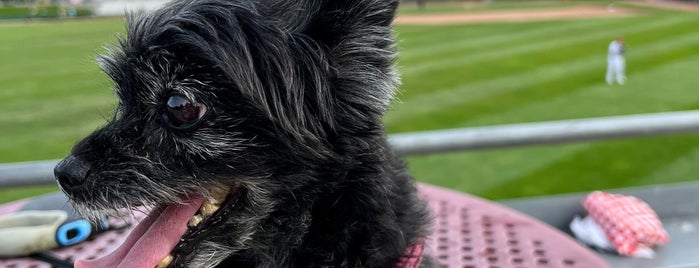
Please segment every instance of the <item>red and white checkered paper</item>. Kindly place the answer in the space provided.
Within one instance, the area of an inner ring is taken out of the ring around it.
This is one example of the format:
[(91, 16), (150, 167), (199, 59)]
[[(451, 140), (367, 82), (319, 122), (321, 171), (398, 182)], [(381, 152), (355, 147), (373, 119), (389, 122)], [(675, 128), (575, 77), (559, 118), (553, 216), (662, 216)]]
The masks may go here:
[(590, 216), (602, 229), (621, 255), (633, 255), (639, 247), (652, 247), (658, 245), (666, 244), (670, 240), (657, 215), (648, 204), (637, 198), (632, 196), (596, 191), (590, 194), (584, 199), (583, 204)]

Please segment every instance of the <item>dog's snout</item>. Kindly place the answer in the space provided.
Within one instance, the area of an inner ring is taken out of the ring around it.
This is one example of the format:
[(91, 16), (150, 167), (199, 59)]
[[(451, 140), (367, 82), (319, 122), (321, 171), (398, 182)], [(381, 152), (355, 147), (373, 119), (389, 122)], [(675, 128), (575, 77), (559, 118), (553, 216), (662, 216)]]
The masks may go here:
[(54, 174), (58, 182), (64, 189), (73, 190), (83, 184), (90, 170), (90, 164), (82, 158), (70, 155), (58, 163), (54, 170)]

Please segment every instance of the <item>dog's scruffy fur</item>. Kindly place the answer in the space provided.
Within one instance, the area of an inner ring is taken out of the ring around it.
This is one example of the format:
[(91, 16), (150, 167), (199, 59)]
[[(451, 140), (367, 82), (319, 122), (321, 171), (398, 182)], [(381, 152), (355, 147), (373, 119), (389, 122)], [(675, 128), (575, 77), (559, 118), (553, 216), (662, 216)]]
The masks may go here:
[[(80, 160), (85, 178), (78, 183), (59, 178), (63, 189), (82, 212), (96, 215), (107, 211), (144, 205), (159, 206), (183, 202), (185, 196), (208, 196), (212, 186), (239, 185), (241, 196), (224, 221), (216, 223), (191, 242), (196, 250), (179, 257), (177, 267), (393, 267), (409, 247), (420, 243), (428, 234), (428, 215), (425, 205), (418, 199), (414, 182), (387, 143), (382, 118), (399, 82), (394, 66), (394, 42), (390, 26), (399, 0), (176, 0), (154, 13), (131, 16), (128, 21), (127, 36), (98, 61), (113, 82), (119, 101), (117, 112), (112, 120), (77, 144), (69, 157)], [(163, 115), (169, 96), (180, 95), (206, 106), (206, 115), (194, 125), (182, 128), (171, 126)]]

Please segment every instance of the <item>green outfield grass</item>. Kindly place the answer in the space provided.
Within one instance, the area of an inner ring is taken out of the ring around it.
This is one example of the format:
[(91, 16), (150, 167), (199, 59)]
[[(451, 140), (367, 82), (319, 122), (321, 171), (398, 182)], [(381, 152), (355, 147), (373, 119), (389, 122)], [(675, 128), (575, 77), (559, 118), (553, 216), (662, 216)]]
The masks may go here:
[[(403, 74), (403, 84), (391, 111), (385, 118), (387, 128), (391, 133), (437, 129), (695, 109), (699, 108), (699, 34), (696, 30), (699, 15), (645, 9), (645, 15), (627, 18), (590, 19), (538, 22), (498, 23), (444, 26), (397, 26), (396, 30), (400, 48), (399, 68)], [(66, 154), (74, 142), (99, 126), (109, 117), (115, 102), (109, 82), (91, 59), (124, 27), (118, 18), (86, 21), (26, 24), (0, 24), (0, 142), (0, 162), (9, 162), (60, 158)], [(662, 137), (446, 154), (408, 158), (411, 171), (418, 180), (492, 198), (505, 198), (694, 180), (699, 172), (699, 136), (686, 135)], [(624, 35), (627, 43), (628, 84), (624, 86), (607, 86), (604, 82), (607, 44), (618, 34)], [(40, 188), (28, 190), (10, 189), (0, 190), (0, 202), (55, 189)]]

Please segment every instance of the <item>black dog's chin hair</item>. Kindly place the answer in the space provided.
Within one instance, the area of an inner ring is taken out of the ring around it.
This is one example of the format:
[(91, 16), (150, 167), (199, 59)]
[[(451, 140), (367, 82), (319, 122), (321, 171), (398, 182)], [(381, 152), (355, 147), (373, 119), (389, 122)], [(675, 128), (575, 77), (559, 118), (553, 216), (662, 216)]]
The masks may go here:
[[(424, 204), (418, 200), (414, 183), (388, 145), (381, 120), (400, 81), (393, 67), (395, 54), (391, 25), (399, 0), (229, 0), (175, 0), (156, 12), (129, 16), (126, 38), (98, 60), (105, 72), (114, 82), (119, 104), (115, 117), (103, 128), (96, 131), (76, 146), (71, 153), (89, 161), (93, 169), (82, 192), (69, 192), (74, 202), (88, 209), (113, 209), (114, 205), (165, 204), (178, 203), (182, 192), (204, 194), (212, 186), (240, 184), (240, 198), (236, 206), (228, 209), (228, 218), (208, 229), (190, 243), (197, 243), (196, 251), (178, 256), (177, 267), (392, 267), (410, 246), (419, 244), (427, 234), (428, 216)], [(206, 114), (194, 126), (174, 129), (162, 114), (171, 95), (180, 95), (207, 106)]]

